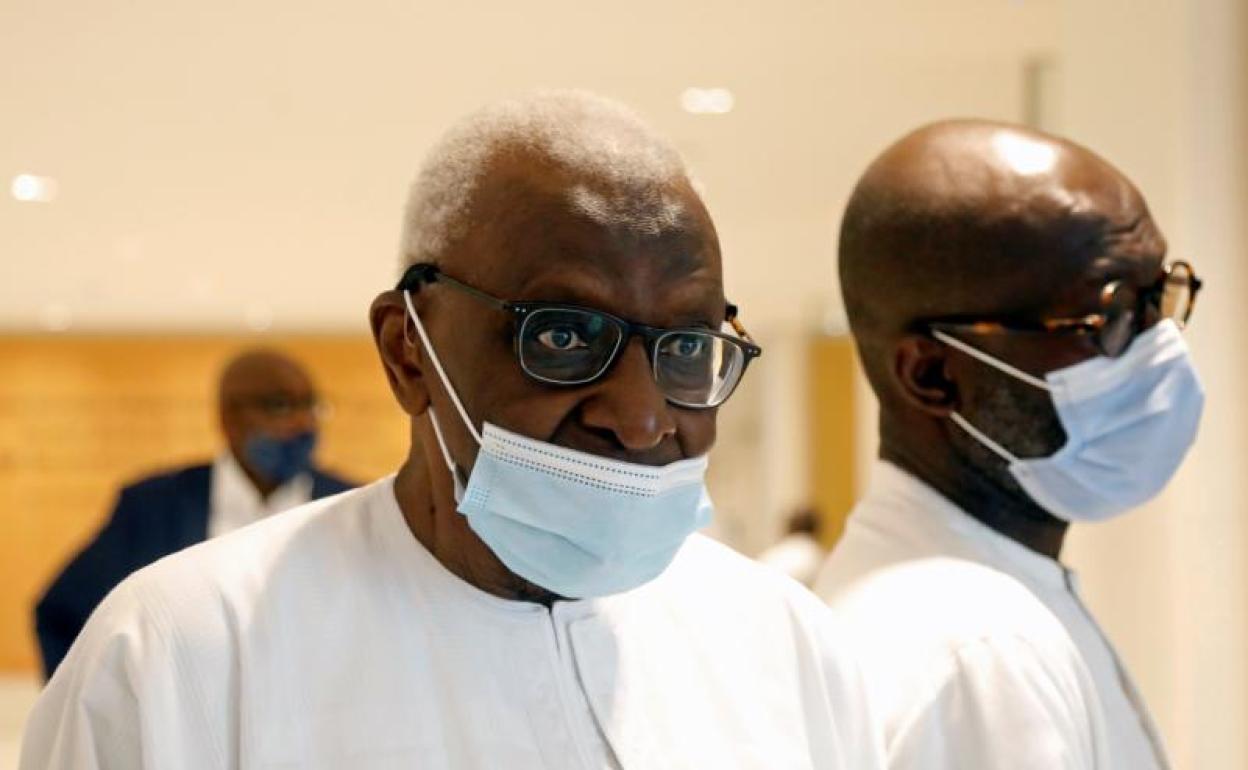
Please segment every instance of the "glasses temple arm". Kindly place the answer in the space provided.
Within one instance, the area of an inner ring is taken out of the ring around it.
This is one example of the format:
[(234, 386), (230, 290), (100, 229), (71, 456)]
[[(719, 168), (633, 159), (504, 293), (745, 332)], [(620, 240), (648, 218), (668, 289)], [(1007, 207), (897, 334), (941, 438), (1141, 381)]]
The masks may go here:
[(726, 306), (725, 320), (732, 328), (736, 334), (744, 340), (752, 344), (756, 344), (755, 341), (742, 324), (738, 317), (739, 309), (735, 304), (729, 303)]
[(436, 265), (426, 264), (418, 264), (409, 268), (400, 281), (397, 288), (401, 290), (406, 289), (418, 291), (422, 284), (445, 283), (479, 300), (500, 308), (509, 308), (511, 303), (498, 298), (449, 276), (440, 270)]

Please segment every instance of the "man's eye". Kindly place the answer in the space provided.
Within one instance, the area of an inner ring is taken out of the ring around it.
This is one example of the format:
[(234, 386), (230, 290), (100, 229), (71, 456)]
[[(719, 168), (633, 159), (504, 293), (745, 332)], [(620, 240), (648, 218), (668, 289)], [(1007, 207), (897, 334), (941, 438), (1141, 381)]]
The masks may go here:
[(552, 350), (567, 351), (589, 347), (577, 332), (569, 327), (556, 327), (541, 332), (537, 337), (539, 342)]
[(664, 353), (678, 358), (693, 359), (701, 357), (705, 352), (707, 345), (707, 339), (691, 335), (682, 335), (672, 338), (664, 348)]

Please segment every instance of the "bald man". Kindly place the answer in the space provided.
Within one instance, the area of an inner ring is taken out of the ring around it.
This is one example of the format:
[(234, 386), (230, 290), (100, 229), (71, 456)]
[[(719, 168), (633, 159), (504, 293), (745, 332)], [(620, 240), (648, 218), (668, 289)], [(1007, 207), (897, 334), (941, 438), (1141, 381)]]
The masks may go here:
[(225, 366), (218, 385), (219, 424), (227, 447), (211, 464), (194, 465), (136, 481), (123, 489), (105, 525), (53, 582), (35, 608), (36, 628), (46, 676), (51, 677), (97, 604), (127, 575), (167, 555), (316, 498), (336, 494), (354, 485), (313, 466), (317, 426), (315, 389), (309, 375), (296, 361), (278, 351), (259, 349), (240, 353)]
[(880, 407), (880, 453), (870, 488), (815, 585), (862, 643), (874, 705), (884, 720), (889, 764), (894, 770), (1008, 768), (1146, 769), (1167, 767), (1162, 743), (1133, 682), (1079, 597), (1076, 576), (1058, 560), (1069, 524), (1122, 515), (1162, 491), (1195, 438), (1204, 396), (1181, 334), (1199, 285), (1190, 264), (1166, 261), (1166, 245), (1139, 192), (1111, 165), (1077, 144), (1017, 127), (977, 120), (928, 125), (900, 139), (871, 164), (852, 194), (842, 224), (839, 267), (852, 333)]
[(492, 105), (456, 125), (432, 150), (409, 195), (399, 281), (375, 298), (369, 313), (382, 369), (410, 428), (411, 452), (393, 476), (183, 552), (131, 577), (107, 599), (34, 709), (23, 745), (24, 770), (298, 768), (465, 770), (707, 768), (792, 768), (870, 770), (880, 766), (879, 743), (857, 673), (825, 606), (802, 587), (697, 533), (713, 516), (705, 478), (718, 413), (760, 352), (726, 299), (717, 233), (678, 152), (623, 106), (585, 93), (556, 91)]

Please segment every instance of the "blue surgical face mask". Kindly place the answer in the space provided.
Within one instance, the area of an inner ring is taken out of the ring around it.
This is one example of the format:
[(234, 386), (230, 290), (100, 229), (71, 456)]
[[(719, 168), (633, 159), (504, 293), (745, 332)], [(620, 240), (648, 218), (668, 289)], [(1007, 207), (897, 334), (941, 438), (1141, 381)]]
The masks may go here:
[(1204, 402), (1204, 391), (1179, 328), (1170, 318), (1141, 333), (1119, 358), (1099, 356), (1038, 378), (938, 330), (933, 336), (1021, 381), (1048, 391), (1068, 440), (1053, 456), (1019, 459), (955, 411), (950, 418), (980, 443), (1006, 461), (1015, 480), (1038, 505), (1065, 521), (1090, 521), (1110, 519), (1157, 496), (1173, 476), (1196, 437)]
[(596, 597), (627, 591), (652, 580), (665, 570), (689, 535), (709, 523), (713, 509), (705, 486), (706, 456), (655, 467), (614, 460), (522, 436), (486, 422), (478, 433), (450, 382), (406, 291), (408, 313), (459, 416), (480, 447), (466, 485), (462, 483), (433, 409), (428, 410), (439, 446), (454, 482), (456, 504), (474, 532), (513, 573), (560, 596), (571, 598)]
[(317, 440), (317, 434), (313, 431), (307, 431), (285, 439), (280, 439), (260, 432), (248, 438), (244, 446), (245, 457), (252, 468), (274, 483), (281, 485), (312, 468), (312, 458)]

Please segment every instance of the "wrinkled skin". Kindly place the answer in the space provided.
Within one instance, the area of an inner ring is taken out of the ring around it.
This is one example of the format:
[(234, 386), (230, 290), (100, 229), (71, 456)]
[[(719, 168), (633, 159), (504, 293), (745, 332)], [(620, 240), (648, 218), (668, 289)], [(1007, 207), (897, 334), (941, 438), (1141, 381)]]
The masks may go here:
[[(598, 187), (600, 182), (512, 154), (490, 166), (474, 197), (470, 214), (473, 226), (441, 256), (440, 267), (448, 274), (503, 299), (553, 301), (588, 306), (652, 326), (721, 326), (725, 306), (718, 242), (708, 213), (686, 181), (672, 181), (667, 195), (681, 202), (683, 210), (677, 226), (655, 233), (600, 219), (574, 203), (573, 190)], [(570, 448), (635, 463), (659, 465), (707, 453), (715, 440), (715, 410), (687, 410), (668, 403), (655, 383), (641, 339), (634, 339), (606, 377), (585, 386), (555, 387), (537, 382), (524, 375), (514, 354), (514, 326), (510, 315), (457, 291), (433, 283), (411, 297), (433, 345), (478, 431), (486, 421), (520, 434)], [(371, 326), (395, 397), (411, 419), (412, 448), (396, 479), (396, 496), (412, 533), (446, 568), (478, 588), (501, 597), (549, 604), (560, 597), (510, 572), (468, 526), (453, 500), (453, 482), (439, 450), (428, 413), (435, 411), (457, 468), (467, 479), (478, 447), (457, 413), (409, 321), (401, 292), (389, 291), (378, 296), (371, 309)], [(617, 196), (628, 192), (603, 189), (602, 195)]]

